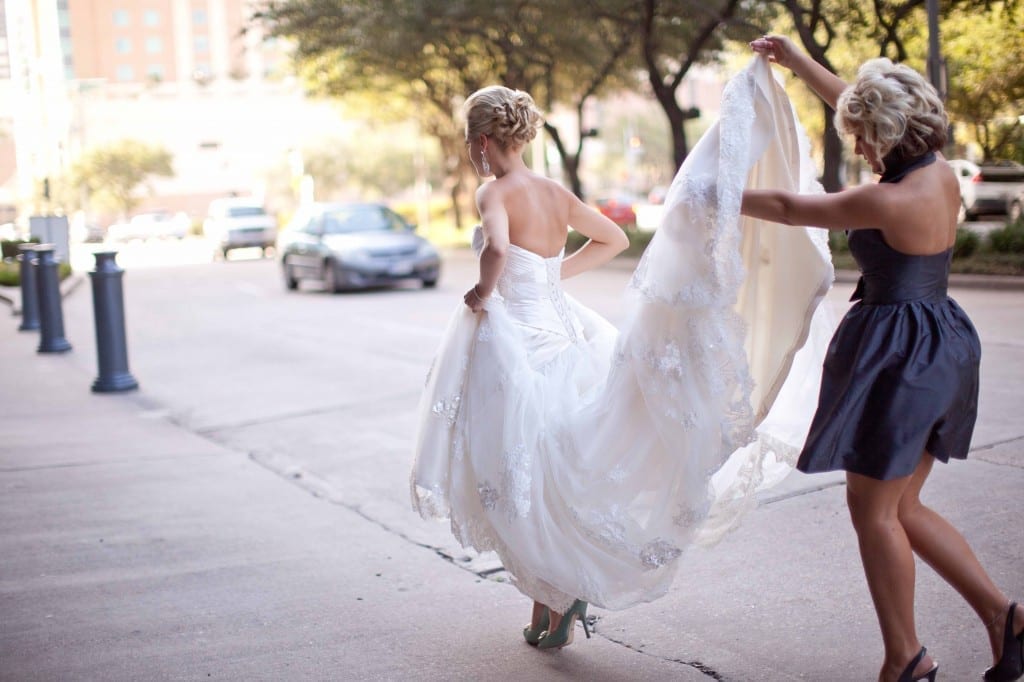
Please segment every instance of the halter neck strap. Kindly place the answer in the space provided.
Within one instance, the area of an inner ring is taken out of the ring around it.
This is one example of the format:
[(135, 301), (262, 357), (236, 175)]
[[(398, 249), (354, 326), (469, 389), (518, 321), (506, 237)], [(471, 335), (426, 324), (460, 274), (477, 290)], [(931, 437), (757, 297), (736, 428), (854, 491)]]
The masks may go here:
[(892, 153), (883, 158), (885, 169), (881, 177), (880, 182), (885, 183), (892, 183), (897, 182), (914, 170), (928, 165), (932, 163), (937, 159), (934, 151), (929, 151), (922, 155), (910, 157), (898, 156)]

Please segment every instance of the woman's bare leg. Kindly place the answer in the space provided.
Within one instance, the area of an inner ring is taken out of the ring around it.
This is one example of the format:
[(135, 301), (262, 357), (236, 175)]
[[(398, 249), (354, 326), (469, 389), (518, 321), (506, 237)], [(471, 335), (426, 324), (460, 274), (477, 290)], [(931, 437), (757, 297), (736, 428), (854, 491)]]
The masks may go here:
[[(1002, 653), (1003, 635), (1009, 601), (992, 581), (961, 534), (939, 514), (921, 503), (920, 491), (932, 468), (935, 458), (925, 452), (899, 504), (899, 519), (906, 532), (914, 551), (963, 597), (976, 612), (987, 629), (994, 658), (997, 662)], [(1018, 605), (1014, 625), (1024, 630), (1024, 607)]]
[(560, 623), (562, 618), (562, 614), (557, 612), (552, 609), (549, 613), (550, 620), (548, 630), (553, 631), (557, 628)]
[[(910, 542), (898, 516), (899, 503), (912, 477), (883, 481), (847, 472), (847, 497), (852, 521), (857, 534), (861, 556), (869, 589), (879, 621), (885, 649), (885, 659), (878, 678), (882, 682), (896, 680), (907, 665), (920, 651), (921, 645), (916, 634), (914, 615), (915, 565)], [(933, 663), (927, 655), (914, 672), (922, 673), (932, 667)]]
[(537, 629), (540, 625), (543, 619), (544, 611), (547, 607), (540, 602), (534, 601), (532, 611), (530, 625), (531, 629)]

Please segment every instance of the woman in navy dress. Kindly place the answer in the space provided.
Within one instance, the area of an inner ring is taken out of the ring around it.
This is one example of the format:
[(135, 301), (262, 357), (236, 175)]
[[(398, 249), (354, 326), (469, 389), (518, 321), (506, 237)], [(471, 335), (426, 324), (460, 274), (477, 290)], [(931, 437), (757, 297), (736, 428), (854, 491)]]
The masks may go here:
[(966, 313), (945, 293), (960, 201), (957, 179), (938, 151), (946, 142), (947, 117), (935, 90), (914, 70), (880, 58), (865, 63), (850, 86), (808, 57), (784, 37), (768, 36), (751, 43), (751, 48), (798, 75), (836, 112), (837, 129), (856, 138), (855, 150), (881, 178), (880, 182), (825, 195), (802, 195), (770, 190), (744, 192), (742, 213), (778, 223), (850, 230), (849, 245), (862, 273), (852, 300), (857, 300), (840, 324), (825, 359), (818, 407), (797, 467), (806, 473), (846, 470), (848, 503), (871, 596), (880, 624), (885, 650), (879, 681), (935, 679), (937, 666), (916, 637), (914, 610), (915, 552), (967, 600), (988, 630), (995, 664), (984, 674), (984, 680), (1017, 680), (1024, 674), (1024, 607), (1013, 603), (995, 586), (960, 533), (935, 511), (922, 504), (919, 494), (935, 462), (966, 458), (977, 411), (980, 341)]

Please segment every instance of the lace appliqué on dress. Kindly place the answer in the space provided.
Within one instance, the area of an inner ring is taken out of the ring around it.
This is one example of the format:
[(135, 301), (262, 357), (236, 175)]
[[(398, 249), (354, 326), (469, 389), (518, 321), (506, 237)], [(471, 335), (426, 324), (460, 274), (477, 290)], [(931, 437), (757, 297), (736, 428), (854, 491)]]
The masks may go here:
[(440, 400), (434, 404), (431, 411), (435, 415), (443, 419), (449, 427), (453, 427), (458, 417), (461, 395), (455, 395), (446, 399)]
[(530, 463), (527, 452), (527, 448), (524, 443), (520, 443), (503, 453), (502, 462), (502, 487), (505, 492), (507, 510), (510, 518), (522, 518), (529, 514), (531, 505), (530, 496), (531, 479), (530, 470)]

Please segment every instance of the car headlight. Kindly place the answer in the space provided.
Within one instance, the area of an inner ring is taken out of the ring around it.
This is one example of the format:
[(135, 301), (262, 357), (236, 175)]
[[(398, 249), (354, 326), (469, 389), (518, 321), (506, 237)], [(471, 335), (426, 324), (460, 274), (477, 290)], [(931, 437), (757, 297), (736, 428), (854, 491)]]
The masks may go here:
[(419, 245), (417, 252), (417, 257), (420, 258), (437, 257), (437, 252), (433, 245), (427, 242), (424, 242)]

